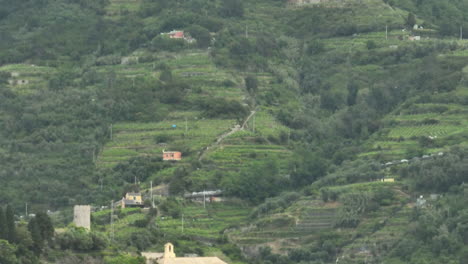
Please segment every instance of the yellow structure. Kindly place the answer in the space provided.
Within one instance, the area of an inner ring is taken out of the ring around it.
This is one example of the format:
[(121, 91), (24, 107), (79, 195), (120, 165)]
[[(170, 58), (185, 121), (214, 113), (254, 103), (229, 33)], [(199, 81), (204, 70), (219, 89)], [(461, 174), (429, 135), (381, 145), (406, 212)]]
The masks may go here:
[(140, 253), (146, 258), (148, 264), (228, 264), (217, 257), (176, 257), (176, 254), (174, 252), (174, 246), (170, 243), (166, 243), (164, 247), (164, 253), (160, 253), (144, 252)]
[(127, 193), (125, 197), (125, 199), (129, 200), (133, 200), (137, 202), (142, 202), (142, 198), (140, 193)]
[(142, 197), (140, 193), (126, 193), (126, 195), (121, 201), (121, 206), (122, 208), (131, 207), (139, 207), (143, 206), (143, 202)]
[(385, 178), (380, 180), (382, 181), (380, 182), (395, 182), (395, 179), (393, 178)]

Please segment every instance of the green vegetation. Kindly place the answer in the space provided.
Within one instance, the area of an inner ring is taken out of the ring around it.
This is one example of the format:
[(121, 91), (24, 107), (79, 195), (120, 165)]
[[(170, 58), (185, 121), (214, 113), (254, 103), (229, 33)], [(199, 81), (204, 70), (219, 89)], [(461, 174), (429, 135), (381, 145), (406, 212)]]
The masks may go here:
[[(178, 255), (218, 256), (230, 263), (388, 263), (465, 263), (467, 256), (465, 197), (467, 176), (468, 102), (468, 44), (461, 33), (467, 26), (468, 1), (372, 0), (334, 1), (298, 6), (286, 0), (195, 0), (68, 0), (14, 1), (0, 0), (0, 201), (10, 206), (0, 209), (0, 262), (9, 264), (60, 263), (144, 263), (139, 251), (161, 251), (166, 241), (174, 242)], [(146, 206), (152, 205), (149, 186), (170, 196), (157, 197), (153, 209), (132, 208), (111, 210), (101, 207), (129, 192), (141, 192)], [(92, 231), (66, 225), (71, 221), (68, 209), (75, 204), (94, 204)], [(222, 189), (223, 203), (207, 203), (181, 198), (187, 193)], [(182, 151), (182, 161), (162, 161), (162, 151)], [(184, 31), (184, 37), (170, 38), (169, 31)], [(25, 204), (35, 216), (22, 215)]]

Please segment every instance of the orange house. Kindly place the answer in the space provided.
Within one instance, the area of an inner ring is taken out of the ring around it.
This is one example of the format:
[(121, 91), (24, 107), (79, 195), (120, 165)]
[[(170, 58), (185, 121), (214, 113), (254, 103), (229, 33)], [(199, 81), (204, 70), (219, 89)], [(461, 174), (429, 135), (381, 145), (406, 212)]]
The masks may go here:
[(182, 153), (177, 151), (163, 151), (163, 160), (166, 161), (174, 160), (177, 161), (181, 160), (182, 156)]

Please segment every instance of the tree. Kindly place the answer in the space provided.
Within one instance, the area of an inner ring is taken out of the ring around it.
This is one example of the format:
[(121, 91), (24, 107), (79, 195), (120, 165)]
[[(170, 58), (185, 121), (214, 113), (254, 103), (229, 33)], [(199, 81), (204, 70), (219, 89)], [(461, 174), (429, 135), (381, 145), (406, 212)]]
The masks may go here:
[(41, 236), (44, 241), (49, 240), (53, 237), (54, 233), (54, 228), (52, 222), (52, 221), (48, 215), (44, 212), (39, 212), (35, 217), (37, 224), (38, 224)]
[(416, 20), (415, 16), (411, 11), (408, 15), (407, 19), (406, 20), (406, 24), (407, 26), (412, 28), (416, 23)]
[(31, 238), (33, 242), (33, 250), (38, 256), (41, 253), (44, 245), (44, 240), (42, 237), (40, 228), (38, 222), (36, 218), (34, 218), (29, 221), (28, 225), (28, 229), (31, 234)]
[(293, 167), (297, 167), (291, 175), (291, 180), (293, 185), (297, 187), (302, 187), (307, 185), (313, 182), (324, 175), (325, 175), (327, 168), (326, 162), (321, 156), (316, 153), (305, 150), (298, 151), (298, 157), (295, 159), (297, 163)]
[(242, 17), (244, 13), (244, 8), (241, 0), (224, 0), (222, 3), (220, 10), (221, 15), (229, 17)]
[(258, 81), (256, 77), (252, 75), (250, 75), (245, 78), (245, 85), (248, 92), (253, 95), (258, 91)]
[(0, 207), (0, 239), (7, 239), (8, 231), (7, 233), (7, 228), (6, 217), (4, 211), (2, 207)]
[(197, 25), (193, 25), (188, 28), (187, 29), (191, 36), (192, 37), (196, 39), (197, 46), (201, 48), (206, 48), (210, 46), (211, 42), (211, 36), (209, 30), (201, 26)]
[(359, 88), (355, 82), (349, 82), (347, 86), (348, 93), (347, 98), (347, 102), (348, 106), (352, 106), (352, 105), (356, 104), (357, 100), (358, 90)]
[(7, 205), (6, 212), (6, 218), (7, 234), (7, 238), (8, 242), (13, 243), (16, 241), (16, 235), (15, 224), (14, 213), (13, 208), (9, 205)]
[(3, 264), (14, 264), (18, 263), (15, 254), (16, 248), (5, 240), (0, 240), (0, 263)]

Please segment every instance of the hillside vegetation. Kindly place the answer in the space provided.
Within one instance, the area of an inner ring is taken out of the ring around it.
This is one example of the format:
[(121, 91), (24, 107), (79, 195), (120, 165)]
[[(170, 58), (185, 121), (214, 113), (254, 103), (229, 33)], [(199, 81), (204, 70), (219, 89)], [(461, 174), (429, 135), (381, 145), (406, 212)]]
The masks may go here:
[[(466, 197), (468, 134), (468, 44), (462, 32), (467, 26), (468, 1), (366, 0), (326, 1), (304, 5), (282, 0), (97, 0), (0, 0), (0, 201), (9, 207), (0, 207), (0, 263), (142, 263), (141, 251), (160, 251), (167, 241), (175, 243), (177, 255), (217, 256), (230, 263), (390, 263), (464, 263), (468, 257)], [(92, 232), (70, 225), (72, 205), (91, 204), (97, 209), (92, 216)], [(109, 205), (129, 192), (142, 192), (145, 206), (152, 207), (151, 192), (158, 193), (152, 209), (131, 208), (110, 210)], [(222, 190), (222, 202), (205, 203), (184, 198), (184, 194), (206, 190)], [(182, 151), (182, 161), (162, 161), (162, 151)], [(184, 30), (185, 39), (169, 38), (167, 33), (173, 30)], [(25, 208), (37, 215), (24, 215)]]

